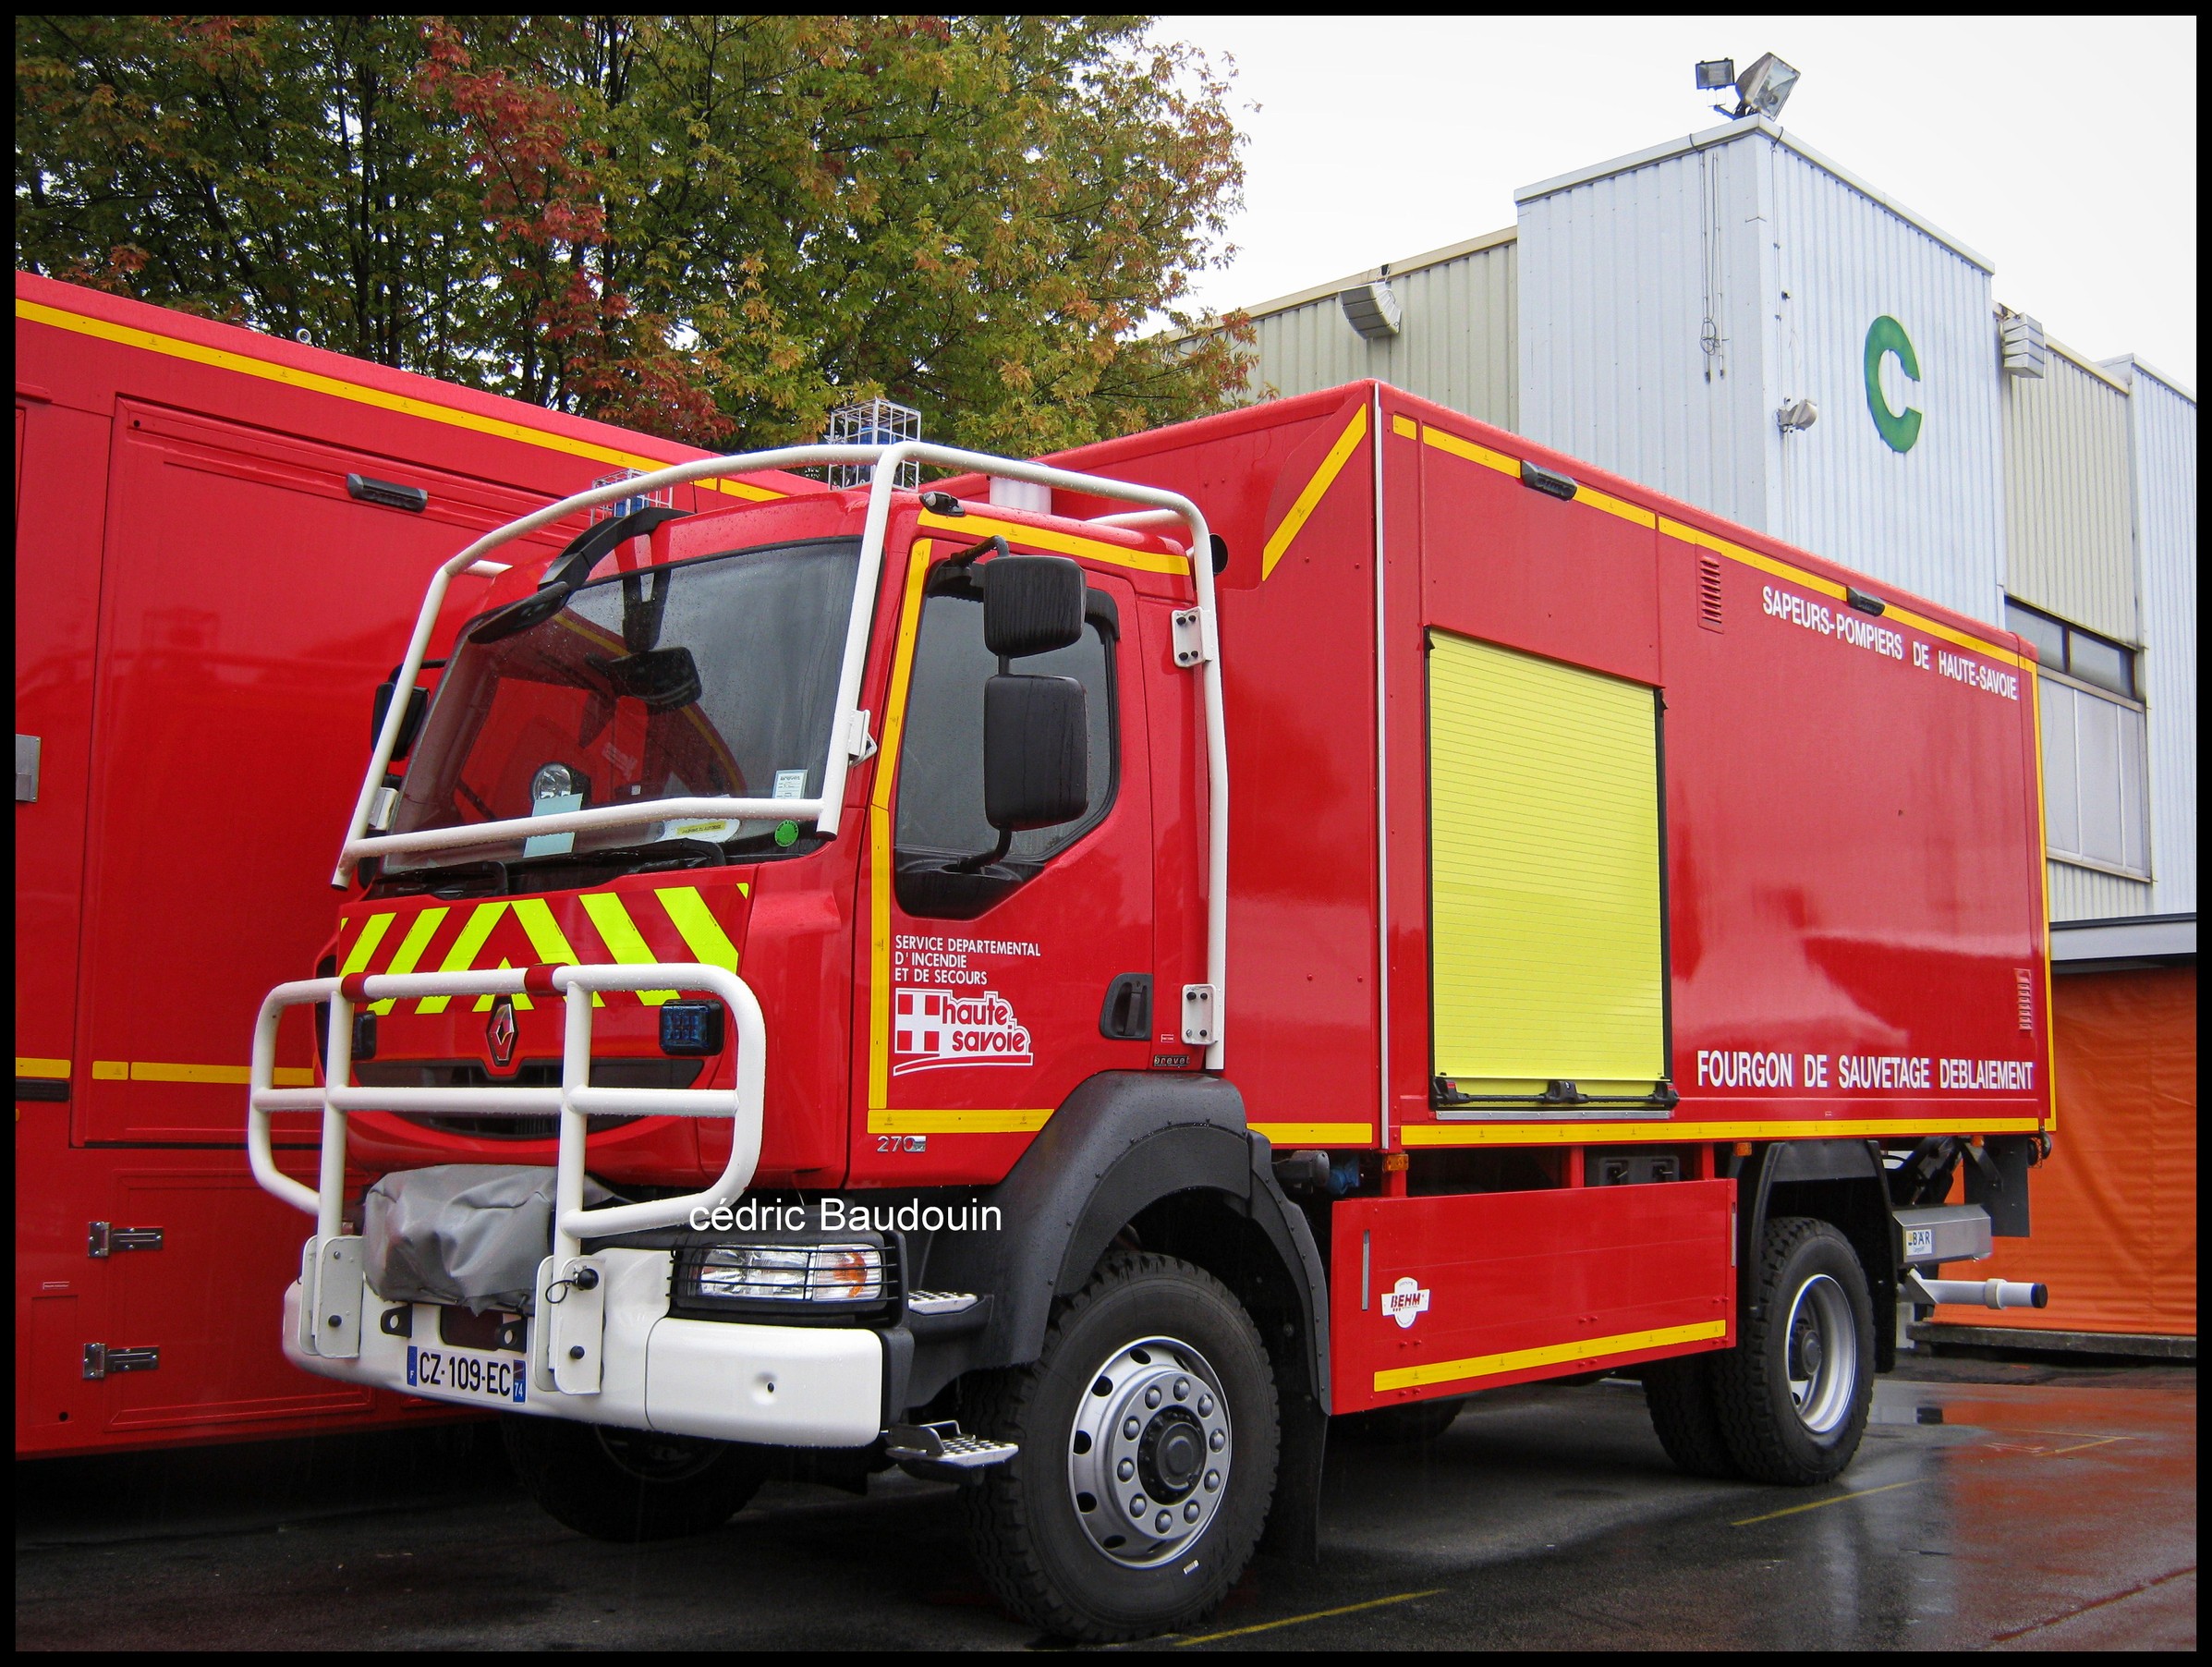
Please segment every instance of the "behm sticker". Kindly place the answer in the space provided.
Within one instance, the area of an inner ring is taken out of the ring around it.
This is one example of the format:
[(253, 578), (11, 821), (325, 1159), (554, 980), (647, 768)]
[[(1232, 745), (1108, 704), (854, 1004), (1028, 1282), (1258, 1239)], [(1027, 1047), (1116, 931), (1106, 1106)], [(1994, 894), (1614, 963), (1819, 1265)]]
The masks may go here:
[(983, 1065), (1027, 1065), (1033, 1063), (1030, 1032), (1019, 1023), (1011, 1002), (990, 989), (973, 994), (942, 990), (893, 987), (893, 1076), (937, 1067)]
[(1384, 1309), (1401, 1329), (1410, 1329), (1419, 1315), (1428, 1311), (1430, 1305), (1430, 1292), (1411, 1276), (1404, 1276), (1397, 1281), (1392, 1291), (1383, 1295)]

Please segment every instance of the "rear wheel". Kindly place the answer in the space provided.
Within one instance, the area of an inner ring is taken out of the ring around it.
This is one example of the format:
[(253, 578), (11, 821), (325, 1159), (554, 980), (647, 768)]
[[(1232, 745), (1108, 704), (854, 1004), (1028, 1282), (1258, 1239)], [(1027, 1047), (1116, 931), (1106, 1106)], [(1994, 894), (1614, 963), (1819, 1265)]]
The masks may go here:
[(1864, 1435), (1873, 1388), (1874, 1320), (1865, 1273), (1851, 1245), (1833, 1225), (1811, 1218), (1782, 1218), (1768, 1223), (1756, 1272), (1760, 1317), (1744, 1324), (1736, 1349), (1712, 1357), (1720, 1427), (1731, 1455), (1745, 1477), (1767, 1482), (1805, 1486), (1831, 1479), (1848, 1465)]
[(596, 1539), (623, 1542), (647, 1541), (702, 1533), (717, 1527), (748, 1502), (766, 1476), (767, 1458), (760, 1449), (733, 1443), (512, 1415), (502, 1421), (504, 1442), (515, 1470), (540, 1503), (563, 1525)]
[(1331, 1436), (1359, 1445), (1393, 1445), (1416, 1444), (1439, 1438), (1450, 1427), (1466, 1404), (1466, 1396), (1416, 1402), (1342, 1416), (1331, 1421)]
[(1653, 1362), (1641, 1369), (1647, 1406), (1657, 1434), (1670, 1459), (1685, 1474), (1715, 1479), (1734, 1479), (1744, 1475), (1730, 1452), (1722, 1433), (1712, 1375), (1715, 1355), (1701, 1354)]
[(1112, 1257), (1057, 1316), (1035, 1366), (992, 1374), (963, 1405), (983, 1434), (1019, 1443), (1021, 1451), (963, 1497), (977, 1563), (1000, 1599), (1023, 1618), (1059, 1636), (1097, 1642), (1137, 1637), (1191, 1622), (1216, 1605), (1253, 1554), (1272, 1497), (1279, 1442), (1277, 1400), (1270, 1363), (1257, 1329), (1231, 1292), (1199, 1268), (1153, 1253)]

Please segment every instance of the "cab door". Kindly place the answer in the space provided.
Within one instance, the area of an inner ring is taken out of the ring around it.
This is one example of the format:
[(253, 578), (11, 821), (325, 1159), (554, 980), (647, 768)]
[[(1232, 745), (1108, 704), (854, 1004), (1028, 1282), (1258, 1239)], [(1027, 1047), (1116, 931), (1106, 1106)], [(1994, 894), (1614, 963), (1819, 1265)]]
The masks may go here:
[(1082, 814), (1058, 825), (1016, 833), (1003, 855), (983, 810), (983, 687), (1001, 667), (984, 645), (981, 589), (969, 570), (943, 559), (953, 546), (925, 539), (914, 547), (903, 592), (878, 775), (871, 789), (858, 985), (866, 1012), (856, 1028), (859, 1107), (850, 1179), (856, 1186), (996, 1181), (1081, 1081), (1100, 1071), (1146, 1068), (1152, 1016), (1152, 878), (1149, 778), (1136, 596), (1120, 577), (1088, 568), (1084, 633), (1075, 646), (1011, 662), (1014, 674), (1074, 678), (1085, 693), (1088, 798)]

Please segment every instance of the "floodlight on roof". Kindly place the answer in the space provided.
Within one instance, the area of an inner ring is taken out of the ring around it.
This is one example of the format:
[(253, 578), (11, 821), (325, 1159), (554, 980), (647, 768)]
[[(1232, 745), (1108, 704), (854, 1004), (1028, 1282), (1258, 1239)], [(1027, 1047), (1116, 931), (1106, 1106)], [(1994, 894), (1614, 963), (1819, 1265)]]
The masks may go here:
[(1772, 119), (1778, 116), (1799, 78), (1799, 71), (1769, 52), (1760, 57), (1734, 82), (1741, 101), (1736, 116), (1756, 114)]
[(1701, 61), (1696, 66), (1696, 89), (1701, 91), (1717, 91), (1732, 87), (1736, 79), (1733, 59)]

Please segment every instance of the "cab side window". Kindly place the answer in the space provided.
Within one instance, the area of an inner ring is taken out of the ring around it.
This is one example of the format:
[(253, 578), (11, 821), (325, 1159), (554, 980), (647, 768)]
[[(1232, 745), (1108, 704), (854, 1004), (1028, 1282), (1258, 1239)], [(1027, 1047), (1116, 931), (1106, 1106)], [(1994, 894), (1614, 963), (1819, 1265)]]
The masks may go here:
[(1038, 874), (1053, 856), (1079, 839), (1102, 819), (1114, 796), (1117, 760), (1113, 649), (1119, 627), (1111, 598), (1090, 591), (1084, 637), (1072, 647), (1015, 662), (1019, 674), (1075, 677), (1086, 689), (1088, 800), (1082, 815), (1057, 825), (1016, 833), (1004, 858), (986, 862), (1000, 838), (984, 816), (983, 686), (1000, 668), (984, 643), (981, 593), (959, 573), (933, 579), (923, 604), (898, 760), (894, 890), (902, 908), (913, 916), (973, 919)]

